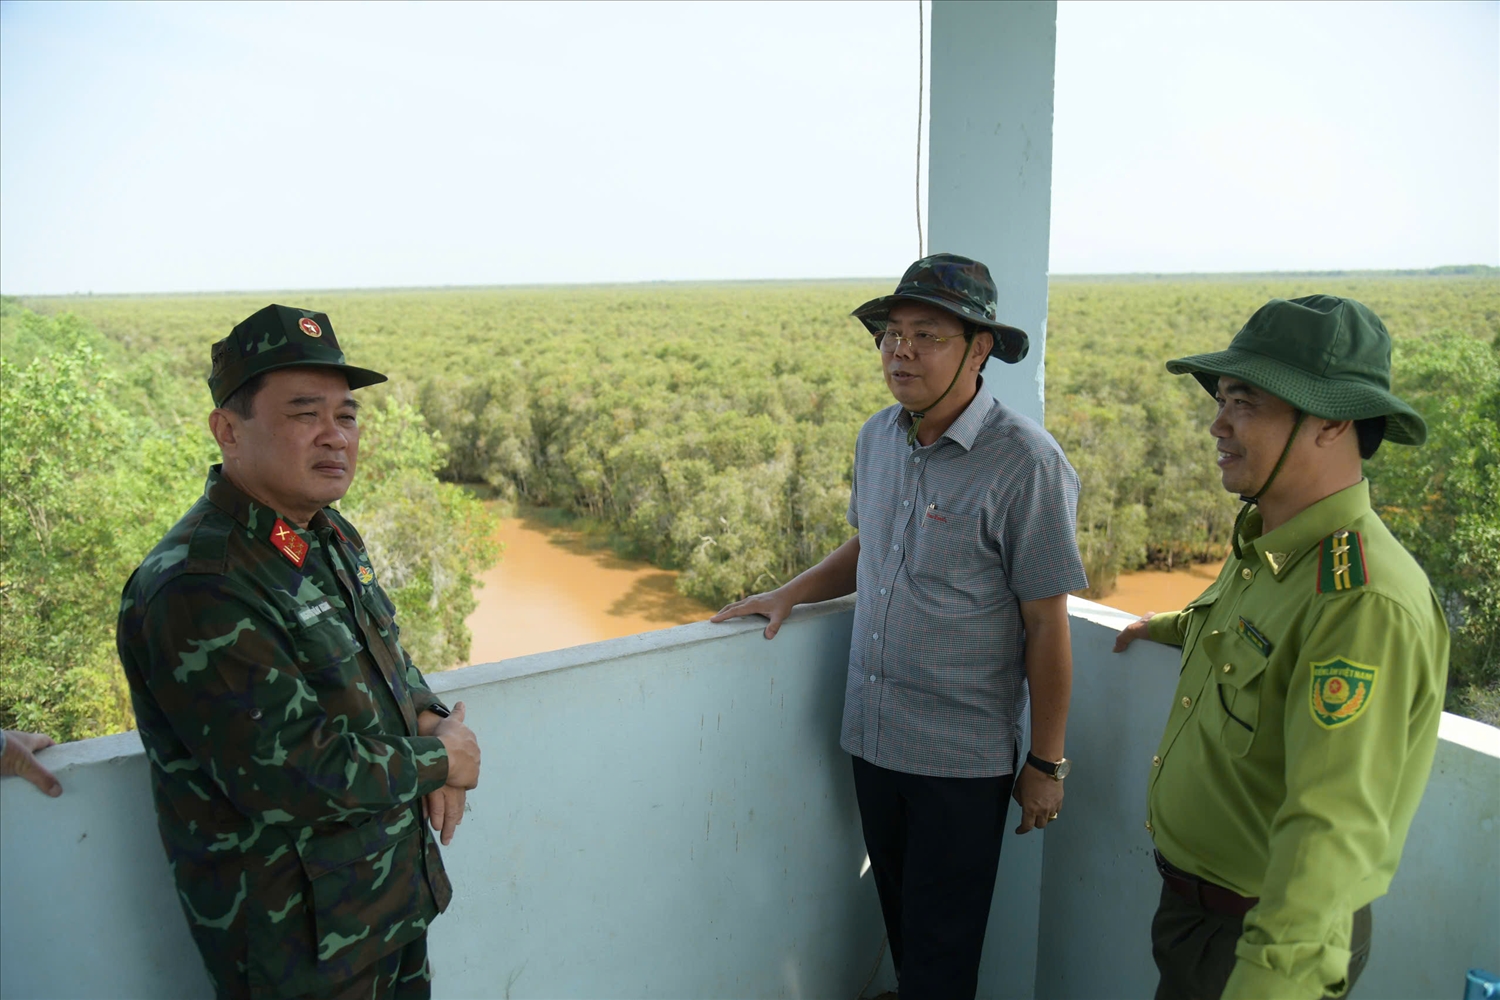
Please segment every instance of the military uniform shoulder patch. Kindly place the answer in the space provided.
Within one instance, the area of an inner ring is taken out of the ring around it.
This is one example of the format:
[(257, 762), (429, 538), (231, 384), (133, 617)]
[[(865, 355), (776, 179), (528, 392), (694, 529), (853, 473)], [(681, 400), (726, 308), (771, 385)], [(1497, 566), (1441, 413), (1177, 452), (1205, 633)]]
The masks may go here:
[(279, 552), (300, 569), (308, 552), (308, 544), (289, 526), (280, 517), (274, 522), (270, 536), (271, 543)]
[(1320, 562), (1317, 587), (1318, 594), (1342, 592), (1365, 585), (1368, 578), (1360, 534), (1341, 529), (1323, 540), (1320, 549)]
[(1360, 664), (1341, 658), (1311, 664), (1310, 708), (1315, 721), (1324, 729), (1333, 729), (1352, 722), (1360, 716), (1369, 705), (1377, 679), (1378, 667)]

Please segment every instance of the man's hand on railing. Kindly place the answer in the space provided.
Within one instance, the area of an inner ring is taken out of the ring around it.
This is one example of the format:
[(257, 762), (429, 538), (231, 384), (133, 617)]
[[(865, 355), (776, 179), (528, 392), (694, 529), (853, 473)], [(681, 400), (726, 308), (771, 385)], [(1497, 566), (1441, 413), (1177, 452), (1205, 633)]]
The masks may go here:
[(855, 535), (832, 552), (819, 563), (773, 591), (754, 595), (727, 605), (708, 620), (718, 623), (734, 618), (760, 614), (770, 621), (763, 634), (766, 639), (773, 639), (796, 605), (818, 603), (854, 593), (860, 546), (859, 537)]
[(759, 615), (766, 617), (770, 622), (763, 633), (766, 639), (774, 638), (782, 624), (792, 611), (796, 603), (795, 599), (787, 592), (789, 588), (783, 587), (772, 591), (754, 595), (727, 605), (708, 620), (718, 623), (735, 618)]
[(62, 794), (61, 785), (52, 773), (35, 759), (35, 752), (54, 746), (54, 741), (46, 735), (26, 732), (5, 730), (0, 736), (0, 776), (21, 776), (50, 797), (56, 797)]
[(1148, 639), (1147, 624), (1156, 612), (1148, 612), (1144, 616), (1127, 626), (1118, 633), (1113, 646), (1113, 652), (1118, 653), (1125, 651), (1132, 642), (1138, 639)]

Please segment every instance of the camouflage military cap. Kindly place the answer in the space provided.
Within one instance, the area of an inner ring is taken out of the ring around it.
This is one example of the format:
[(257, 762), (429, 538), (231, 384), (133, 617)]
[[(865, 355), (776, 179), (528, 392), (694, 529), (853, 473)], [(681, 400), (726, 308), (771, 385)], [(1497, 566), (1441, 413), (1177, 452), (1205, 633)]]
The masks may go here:
[(1418, 413), (1390, 391), (1391, 338), (1381, 319), (1370, 309), (1356, 300), (1321, 294), (1287, 300), (1273, 299), (1256, 311), (1225, 350), (1170, 360), (1165, 367), (1173, 374), (1191, 373), (1210, 394), (1216, 394), (1219, 376), (1234, 377), (1261, 388), (1313, 416), (1336, 420), (1354, 420), (1386, 416), (1385, 439), (1395, 443), (1421, 445), (1426, 439), (1426, 423)]
[(228, 337), (214, 344), (211, 350), (212, 368), (207, 380), (215, 405), (219, 406), (249, 379), (266, 372), (289, 367), (308, 366), (339, 369), (345, 374), (351, 389), (388, 381), (386, 376), (374, 371), (349, 365), (339, 347), (329, 317), (324, 313), (272, 304), (256, 312), (235, 327)]
[(893, 294), (869, 301), (855, 309), (851, 315), (861, 320), (872, 335), (878, 336), (883, 333), (892, 308), (902, 302), (918, 302), (938, 307), (969, 323), (981, 326), (994, 334), (994, 342), (990, 354), (1014, 365), (1025, 357), (1029, 349), (1029, 336), (1019, 329), (997, 321), (997, 289), (985, 264), (956, 254), (940, 253), (920, 259), (908, 268)]

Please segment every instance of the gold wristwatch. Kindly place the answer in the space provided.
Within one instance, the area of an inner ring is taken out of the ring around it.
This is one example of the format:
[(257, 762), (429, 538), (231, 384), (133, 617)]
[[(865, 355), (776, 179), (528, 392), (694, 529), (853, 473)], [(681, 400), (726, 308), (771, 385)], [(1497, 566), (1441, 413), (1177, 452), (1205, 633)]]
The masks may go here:
[(1038, 757), (1028, 751), (1027, 756), (1027, 764), (1040, 771), (1052, 779), (1060, 782), (1066, 778), (1071, 770), (1071, 762), (1068, 758), (1064, 757), (1055, 762), (1050, 762)]

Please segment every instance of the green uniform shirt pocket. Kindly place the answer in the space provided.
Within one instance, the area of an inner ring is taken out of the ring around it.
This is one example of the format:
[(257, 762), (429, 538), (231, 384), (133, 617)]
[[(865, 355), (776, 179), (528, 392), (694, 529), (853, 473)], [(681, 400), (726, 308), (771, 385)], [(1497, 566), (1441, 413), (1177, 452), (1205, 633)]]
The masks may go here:
[(1261, 695), (1261, 683), (1268, 659), (1250, 642), (1235, 632), (1216, 631), (1203, 638), (1202, 648), (1209, 661), (1215, 689), (1214, 696), (1205, 698), (1204, 725), (1233, 756), (1241, 757), (1249, 752), (1258, 726)]

